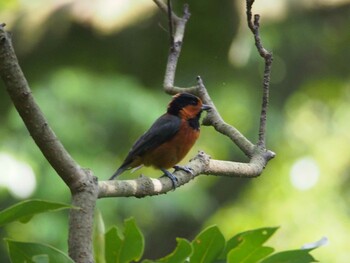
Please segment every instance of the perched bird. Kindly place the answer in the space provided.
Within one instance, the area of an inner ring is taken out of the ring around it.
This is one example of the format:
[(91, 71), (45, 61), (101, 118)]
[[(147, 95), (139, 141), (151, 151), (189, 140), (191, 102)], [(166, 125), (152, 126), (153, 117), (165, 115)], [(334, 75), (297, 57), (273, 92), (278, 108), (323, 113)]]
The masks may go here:
[(173, 174), (166, 170), (172, 167), (176, 170), (182, 169), (188, 172), (193, 172), (185, 167), (176, 166), (176, 164), (182, 160), (194, 144), (198, 137), (200, 132), (200, 127), (199, 120), (203, 110), (209, 110), (210, 106), (203, 104), (199, 98), (193, 95), (186, 93), (177, 93), (168, 105), (167, 112), (158, 118), (148, 131), (143, 134), (134, 144), (122, 164), (109, 180), (112, 180), (126, 170), (132, 168), (137, 168), (143, 165), (148, 166), (152, 166), (163, 171), (165, 175), (169, 177), (172, 181), (174, 188), (176, 187), (177, 179)]

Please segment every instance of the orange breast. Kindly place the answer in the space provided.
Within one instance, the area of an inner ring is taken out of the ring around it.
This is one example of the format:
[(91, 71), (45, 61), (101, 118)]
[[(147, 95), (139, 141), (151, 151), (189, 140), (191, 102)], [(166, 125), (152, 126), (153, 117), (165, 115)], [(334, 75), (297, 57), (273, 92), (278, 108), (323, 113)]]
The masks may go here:
[(182, 160), (193, 146), (199, 135), (199, 130), (195, 130), (189, 126), (187, 121), (183, 120), (182, 121), (181, 127), (173, 138), (167, 142), (164, 143), (155, 149), (149, 152), (142, 157), (142, 161), (145, 166), (153, 166), (157, 168), (165, 168), (167, 169), (172, 167)]

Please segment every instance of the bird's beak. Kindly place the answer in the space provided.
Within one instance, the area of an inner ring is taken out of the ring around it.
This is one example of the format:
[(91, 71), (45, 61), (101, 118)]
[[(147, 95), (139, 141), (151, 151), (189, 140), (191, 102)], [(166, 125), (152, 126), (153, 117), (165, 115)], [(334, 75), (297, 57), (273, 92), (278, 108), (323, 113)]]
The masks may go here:
[(201, 108), (203, 111), (208, 111), (208, 110), (212, 109), (211, 106), (204, 104), (203, 104)]

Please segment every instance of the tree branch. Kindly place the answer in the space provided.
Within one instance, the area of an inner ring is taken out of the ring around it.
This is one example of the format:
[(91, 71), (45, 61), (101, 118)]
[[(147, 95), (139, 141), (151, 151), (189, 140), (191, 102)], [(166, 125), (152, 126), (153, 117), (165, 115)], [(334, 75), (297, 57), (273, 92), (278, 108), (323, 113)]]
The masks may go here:
[(215, 106), (207, 91), (201, 78), (198, 75), (197, 82), (198, 96), (200, 96), (204, 102), (212, 107), (212, 110), (208, 111), (207, 116), (203, 120), (203, 125), (208, 126), (212, 126), (220, 133), (228, 137), (241, 149), (244, 154), (250, 158), (253, 156), (255, 148), (254, 144), (252, 143), (242, 134), (234, 127), (226, 123), (221, 116)]
[[(133, 196), (137, 197), (141, 197), (157, 195), (166, 193), (173, 190), (173, 183), (168, 177), (164, 176), (157, 179), (146, 177), (141, 174), (140, 178), (133, 180), (124, 180), (102, 181), (99, 182), (99, 191), (98, 198), (111, 197), (122, 197), (120, 196), (128, 197)], [(195, 177), (200, 174), (204, 171), (203, 169), (208, 162), (210, 157), (203, 152), (199, 152), (196, 157), (191, 160), (191, 161), (185, 166), (193, 170), (193, 175), (180, 170), (174, 173), (178, 180), (178, 185), (183, 185), (187, 183)]]
[(166, 0), (169, 2), (167, 3), (169, 7), (167, 11), (168, 15), (169, 33), (170, 43), (170, 47), (173, 48), (174, 48), (174, 43), (173, 26), (173, 22), (174, 20), (172, 16), (173, 16), (171, 1), (172, 0)]
[(0, 75), (17, 110), (33, 139), (51, 165), (56, 171), (65, 183), (71, 188), (78, 179), (83, 177), (84, 173), (80, 167), (72, 158), (62, 145), (49, 125), (42, 112), (32, 96), (32, 93), (25, 77), (18, 63), (18, 61), (12, 46), (10, 34), (4, 30), (5, 24), (1, 24), (0, 29)]
[(94, 213), (98, 192), (97, 178), (92, 175), (91, 171), (85, 170), (87, 175), (86, 179), (80, 184), (72, 195), (72, 205), (80, 209), (71, 209), (69, 213), (69, 235), (68, 240), (69, 256), (77, 263), (94, 263), (93, 252), (93, 246), (92, 241), (93, 227)]
[(252, 6), (255, 0), (246, 0), (246, 11), (248, 27), (249, 27), (254, 36), (255, 44), (260, 55), (265, 61), (264, 75), (263, 80), (263, 89), (262, 104), (260, 118), (259, 133), (258, 146), (262, 148), (266, 148), (266, 124), (267, 114), (269, 99), (269, 91), (270, 81), (271, 69), (273, 58), (272, 53), (265, 49), (262, 44), (259, 31), (260, 23), (259, 24), (260, 16), (259, 14), (254, 15), (254, 23), (252, 20)]
[[(184, 5), (183, 16), (179, 18), (165, 3), (160, 0), (153, 0), (157, 5), (164, 13), (168, 14), (168, 19), (172, 19), (172, 21), (168, 21), (169, 23), (169, 32), (171, 41), (169, 54), (166, 69), (164, 81), (163, 86), (167, 88), (165, 89), (167, 93), (172, 94), (179, 93), (175, 91), (177, 90), (173, 90), (174, 86), (174, 82), (176, 69), (179, 56), (181, 51), (186, 24), (189, 19), (191, 15), (189, 11), (188, 5)], [(171, 8), (170, 0), (167, 2)]]
[(81, 168), (71, 157), (50, 127), (44, 115), (35, 100), (25, 77), (20, 67), (12, 45), (10, 34), (4, 30), (5, 24), (0, 24), (0, 75), (6, 87), (8, 93), (17, 110), (33, 139), (45, 157), (61, 178), (70, 189), (72, 194), (72, 204), (80, 209), (70, 209), (69, 226), (69, 254), (74, 261), (84, 263), (89, 262), (93, 262), (92, 247), (92, 230), (94, 209), (98, 192), (96, 178), (89, 172)]
[[(259, 176), (267, 163), (267, 159), (261, 154), (257, 154), (252, 158), (250, 163), (245, 163), (217, 160), (211, 159), (210, 156), (201, 151), (185, 166), (193, 170), (192, 175), (181, 170), (174, 173), (178, 180), (178, 186), (186, 184), (196, 177), (202, 174), (211, 175), (235, 177), (255, 177)], [(115, 197), (134, 197), (141, 198), (147, 196), (152, 196), (166, 193), (173, 190), (173, 185), (169, 177), (163, 176), (157, 179), (148, 177), (141, 175), (138, 179), (130, 180), (99, 181), (99, 189), (98, 198)]]

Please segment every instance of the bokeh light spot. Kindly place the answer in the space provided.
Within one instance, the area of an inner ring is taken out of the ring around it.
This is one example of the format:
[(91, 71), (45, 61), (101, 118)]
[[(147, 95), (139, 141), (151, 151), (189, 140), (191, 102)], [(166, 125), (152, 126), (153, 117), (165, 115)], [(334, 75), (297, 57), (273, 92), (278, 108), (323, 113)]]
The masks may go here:
[(293, 165), (290, 172), (290, 178), (292, 185), (296, 188), (300, 190), (307, 190), (315, 186), (318, 181), (320, 173), (318, 165), (315, 160), (309, 157), (305, 157), (296, 161)]
[(28, 197), (34, 192), (36, 185), (36, 180), (35, 175), (33, 170), (27, 163), (21, 162), (17, 160), (12, 156), (8, 154), (3, 152), (4, 153), (0, 153), (0, 187), (6, 187), (9, 191), (14, 197), (23, 199)]

